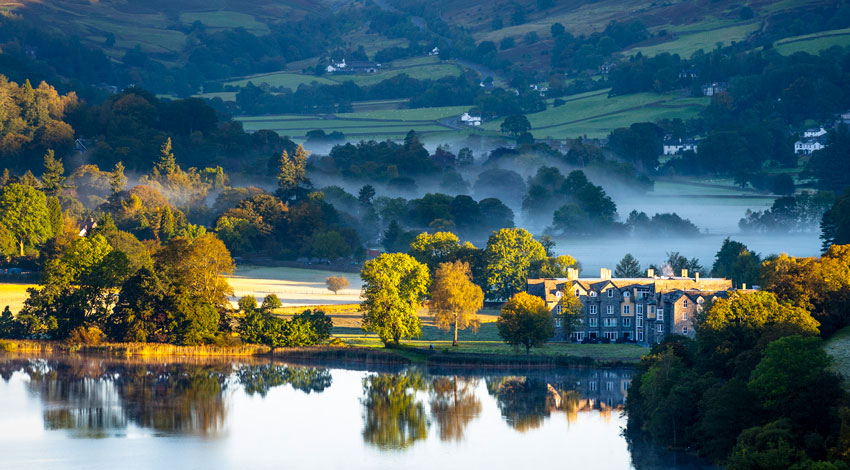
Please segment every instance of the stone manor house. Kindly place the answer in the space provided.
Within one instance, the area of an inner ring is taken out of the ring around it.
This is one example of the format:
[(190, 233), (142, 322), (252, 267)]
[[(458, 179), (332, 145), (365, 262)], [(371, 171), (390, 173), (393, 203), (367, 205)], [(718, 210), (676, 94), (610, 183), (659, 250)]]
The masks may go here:
[[(555, 317), (556, 340), (569, 340), (579, 342), (588, 339), (606, 338), (612, 341), (625, 340), (641, 343), (659, 343), (667, 334), (680, 334), (693, 337), (695, 317), (701, 310), (705, 301), (727, 296), (733, 288), (731, 280), (720, 278), (700, 278), (699, 272), (689, 278), (687, 270), (683, 270), (680, 276), (657, 276), (651, 268), (645, 278), (612, 278), (610, 269), (601, 268), (599, 278), (579, 278), (578, 269), (570, 269), (567, 278), (528, 279), (527, 293), (543, 298)], [(574, 295), (581, 300), (583, 307), (583, 323), (567, 338), (560, 316), (561, 310), (560, 302), (563, 295)]]

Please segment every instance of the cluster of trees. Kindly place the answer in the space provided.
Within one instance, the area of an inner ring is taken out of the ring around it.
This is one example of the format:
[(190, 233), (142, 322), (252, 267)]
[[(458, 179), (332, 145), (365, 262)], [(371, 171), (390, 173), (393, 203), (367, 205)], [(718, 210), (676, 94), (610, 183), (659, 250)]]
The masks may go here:
[(733, 295), (727, 299), (720, 299), (709, 305), (699, 317), (695, 340), (672, 336), (655, 347), (644, 359), (630, 386), (626, 407), (629, 414), (627, 433), (631, 440), (640, 440), (644, 435), (675, 448), (688, 449), (716, 462), (738, 469), (774, 468), (846, 468), (848, 399), (839, 376), (830, 370), (830, 360), (818, 335), (818, 323), (805, 309), (790, 303), (769, 291)]
[(742, 231), (780, 232), (784, 233), (802, 231), (810, 231), (818, 228), (826, 211), (834, 205), (836, 199), (835, 194), (830, 191), (804, 191), (796, 195), (780, 197), (775, 200), (770, 209), (759, 211), (752, 211), (748, 209), (746, 215), (738, 223)]
[(576, 37), (565, 31), (563, 25), (556, 23), (551, 27), (551, 32), (554, 37), (554, 44), (551, 54), (551, 64), (553, 69), (565, 71), (582, 71), (599, 67), (615, 53), (622, 50), (631, 45), (645, 40), (650, 37), (645, 25), (639, 21), (627, 23), (613, 21), (602, 31)]
[(333, 325), (332, 319), (319, 310), (307, 310), (286, 320), (273, 315), (275, 309), (281, 307), (281, 303), (275, 294), (269, 294), (259, 307), (255, 297), (251, 296), (242, 297), (239, 301), (239, 320), (237, 330), (243, 342), (263, 344), (273, 347), (289, 347), (308, 346), (321, 343), (330, 338)]

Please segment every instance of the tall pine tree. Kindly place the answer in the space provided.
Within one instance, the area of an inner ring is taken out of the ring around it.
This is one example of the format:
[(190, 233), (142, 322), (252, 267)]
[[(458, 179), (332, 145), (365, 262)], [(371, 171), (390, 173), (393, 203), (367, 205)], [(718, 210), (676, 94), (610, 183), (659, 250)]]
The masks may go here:
[(64, 175), (64, 167), (60, 159), (55, 158), (55, 151), (49, 148), (44, 157), (44, 161), (43, 165), (44, 169), (42, 175), (42, 190), (49, 196), (56, 196), (64, 187), (65, 176)]
[(156, 178), (164, 177), (175, 173), (177, 169), (176, 159), (173, 152), (171, 138), (169, 137), (161, 147), (159, 159), (153, 169), (153, 177)]

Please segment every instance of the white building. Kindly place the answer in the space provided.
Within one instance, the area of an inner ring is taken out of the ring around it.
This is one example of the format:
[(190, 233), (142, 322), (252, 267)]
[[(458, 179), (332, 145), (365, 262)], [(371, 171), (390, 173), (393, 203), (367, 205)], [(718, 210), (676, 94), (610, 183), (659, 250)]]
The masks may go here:
[(815, 151), (823, 149), (825, 146), (822, 137), (817, 138), (813, 138), (803, 139), (795, 142), (794, 147), (795, 153), (800, 154), (810, 154)]
[(666, 139), (663, 144), (663, 155), (675, 155), (687, 151), (692, 151), (697, 152), (697, 142), (692, 139)]
[(725, 91), (728, 87), (728, 84), (723, 82), (714, 82), (714, 83), (703, 85), (702, 88), (703, 95), (710, 97)]
[(821, 127), (817, 129), (811, 128), (813, 129), (808, 129), (804, 132), (803, 137), (806, 138), (816, 138), (821, 137), (827, 134), (827, 131), (822, 127)]
[(428, 55), (431, 56), (438, 56), (440, 52), (438, 47), (434, 47), (429, 53)]
[(482, 122), (482, 118), (479, 116), (471, 116), (468, 112), (461, 115), (460, 119), (462, 124), (469, 126), (480, 126)]

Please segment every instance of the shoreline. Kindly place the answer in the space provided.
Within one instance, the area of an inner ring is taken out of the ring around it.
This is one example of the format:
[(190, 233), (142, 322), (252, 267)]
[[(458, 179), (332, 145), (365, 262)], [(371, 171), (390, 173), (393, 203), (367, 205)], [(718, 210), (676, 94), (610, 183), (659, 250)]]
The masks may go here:
[(640, 361), (629, 358), (606, 358), (564, 355), (560, 356), (450, 352), (406, 346), (383, 348), (348, 346), (319, 346), (288, 348), (273, 348), (261, 345), (217, 346), (213, 345), (193, 346), (153, 343), (104, 343), (97, 345), (72, 345), (59, 341), (37, 340), (0, 340), (0, 354), (26, 354), (93, 355), (117, 358), (206, 358), (261, 358), (304, 361), (348, 362), (363, 365), (420, 365), (453, 368), (504, 369), (547, 369), (582, 366), (613, 367), (635, 367)]

